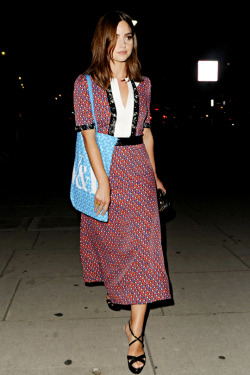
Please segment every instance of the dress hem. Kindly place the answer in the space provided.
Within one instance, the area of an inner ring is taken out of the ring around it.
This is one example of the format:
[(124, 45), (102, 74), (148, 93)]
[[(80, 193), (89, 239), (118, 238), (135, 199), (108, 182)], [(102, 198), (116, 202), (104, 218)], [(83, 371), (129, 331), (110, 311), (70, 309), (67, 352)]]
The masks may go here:
[[(117, 304), (122, 306), (137, 305), (153, 303), (172, 299), (172, 297), (169, 293), (169, 295), (165, 297), (160, 297), (156, 299), (141, 299), (140, 301), (132, 302), (125, 303), (117, 302), (117, 300), (114, 300), (110, 298), (112, 303)], [(103, 280), (88, 281), (84, 280), (85, 283), (90, 284), (98, 284), (103, 283), (106, 289), (107, 289)]]

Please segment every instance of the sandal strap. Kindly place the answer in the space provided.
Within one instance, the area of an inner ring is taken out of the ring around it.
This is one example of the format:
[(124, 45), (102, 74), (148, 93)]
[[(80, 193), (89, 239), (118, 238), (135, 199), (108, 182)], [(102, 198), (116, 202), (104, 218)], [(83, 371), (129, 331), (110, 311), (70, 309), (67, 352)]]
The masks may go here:
[(144, 348), (143, 342), (139, 339), (135, 339), (137, 340), (133, 340), (130, 344), (129, 342), (129, 346), (130, 346), (136, 342), (137, 341), (139, 341), (142, 345)]
[(147, 355), (143, 354), (139, 356), (132, 356), (128, 355), (127, 358), (129, 362), (130, 365), (132, 365), (136, 362), (141, 362), (144, 366), (146, 362), (146, 356)]
[(129, 324), (129, 328), (132, 335), (135, 339), (135, 340), (130, 343), (129, 346), (136, 342), (137, 341), (139, 341), (142, 345), (144, 347), (142, 339), (142, 334), (138, 337), (134, 334), (132, 330), (131, 331), (130, 321), (128, 322)]

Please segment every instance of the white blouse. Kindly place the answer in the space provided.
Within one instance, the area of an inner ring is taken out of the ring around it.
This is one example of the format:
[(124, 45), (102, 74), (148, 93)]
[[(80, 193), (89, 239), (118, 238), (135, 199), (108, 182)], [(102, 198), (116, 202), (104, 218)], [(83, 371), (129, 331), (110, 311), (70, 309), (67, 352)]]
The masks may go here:
[(133, 115), (134, 109), (134, 93), (131, 81), (128, 79), (126, 79), (128, 87), (128, 92), (129, 90), (126, 106), (124, 107), (122, 100), (118, 83), (118, 80), (115, 78), (111, 78), (111, 88), (116, 109), (117, 113), (117, 117), (114, 134), (115, 137), (126, 138), (131, 136), (132, 124)]

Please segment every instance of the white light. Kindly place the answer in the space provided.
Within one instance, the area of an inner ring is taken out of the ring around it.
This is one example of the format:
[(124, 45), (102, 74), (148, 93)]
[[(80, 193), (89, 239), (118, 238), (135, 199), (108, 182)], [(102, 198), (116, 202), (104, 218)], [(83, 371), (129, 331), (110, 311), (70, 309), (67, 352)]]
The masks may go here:
[(214, 107), (214, 99), (211, 99), (210, 103), (211, 107)]
[(218, 61), (211, 61), (205, 60), (202, 60), (198, 61), (198, 81), (209, 82), (209, 81), (212, 82), (218, 81)]
[(139, 22), (136, 20), (132, 20), (133, 26), (137, 26), (135, 25)]

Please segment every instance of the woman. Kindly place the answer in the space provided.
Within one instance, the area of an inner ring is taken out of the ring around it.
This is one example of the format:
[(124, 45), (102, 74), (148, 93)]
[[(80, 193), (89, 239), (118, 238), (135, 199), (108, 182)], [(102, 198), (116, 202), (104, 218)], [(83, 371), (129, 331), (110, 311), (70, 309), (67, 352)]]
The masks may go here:
[(131, 17), (122, 12), (112, 12), (103, 16), (98, 22), (92, 42), (92, 62), (86, 73), (91, 76), (95, 111), (99, 131), (119, 138), (113, 154), (109, 179), (106, 175), (95, 136), (95, 127), (91, 109), (86, 78), (83, 73), (76, 79), (74, 89), (74, 104), (76, 124), (76, 130), (81, 131), (89, 158), (99, 185), (95, 197), (95, 208), (97, 216), (109, 210), (109, 221), (104, 223), (82, 214), (81, 217), (80, 254), (83, 267), (84, 282), (103, 282), (107, 290), (107, 302), (110, 308), (118, 310), (120, 305), (131, 305), (131, 318), (124, 328), (129, 341), (128, 360), (129, 369), (134, 373), (140, 373), (145, 364), (146, 358), (143, 348), (143, 327), (147, 304), (152, 302), (171, 298), (167, 274), (164, 265), (161, 243), (160, 226), (156, 187), (166, 191), (156, 173), (153, 148), (153, 138), (150, 127), (150, 110), (151, 90), (149, 78), (141, 76), (140, 65), (137, 55), (137, 42)]

